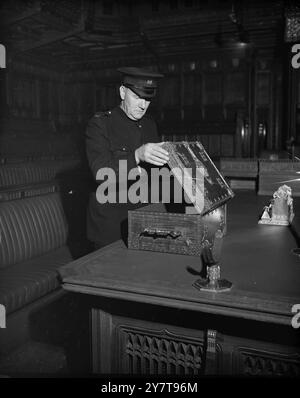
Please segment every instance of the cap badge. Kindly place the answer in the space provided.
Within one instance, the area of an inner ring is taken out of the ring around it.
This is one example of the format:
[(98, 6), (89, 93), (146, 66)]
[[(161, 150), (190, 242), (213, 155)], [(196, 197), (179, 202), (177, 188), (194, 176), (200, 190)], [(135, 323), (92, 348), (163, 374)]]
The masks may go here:
[(153, 85), (153, 81), (151, 80), (147, 80), (147, 82), (146, 83), (151, 85), (152, 83)]

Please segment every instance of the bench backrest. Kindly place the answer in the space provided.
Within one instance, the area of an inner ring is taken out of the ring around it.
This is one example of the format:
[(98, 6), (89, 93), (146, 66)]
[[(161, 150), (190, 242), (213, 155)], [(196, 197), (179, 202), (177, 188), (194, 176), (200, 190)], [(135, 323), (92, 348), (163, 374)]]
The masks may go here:
[(49, 161), (31, 162), (16, 164), (8, 164), (0, 166), (0, 189), (10, 187), (16, 187), (20, 185), (33, 184), (39, 184), (48, 181), (52, 181), (56, 178), (59, 173), (74, 169), (80, 165), (78, 158), (73, 160)]
[(65, 244), (67, 239), (67, 223), (59, 193), (54, 193), (23, 199), (0, 203), (0, 268), (24, 261), (55, 249)]

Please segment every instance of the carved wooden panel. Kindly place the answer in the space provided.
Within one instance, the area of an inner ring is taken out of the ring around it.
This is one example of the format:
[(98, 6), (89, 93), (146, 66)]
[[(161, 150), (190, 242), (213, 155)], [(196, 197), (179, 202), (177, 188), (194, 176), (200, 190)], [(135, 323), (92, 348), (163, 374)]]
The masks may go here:
[(174, 106), (179, 105), (180, 99), (180, 82), (178, 74), (177, 76), (166, 76), (160, 83), (159, 92), (158, 90), (159, 100), (162, 107)]
[(260, 106), (265, 106), (269, 105), (270, 101), (271, 87), (271, 76), (270, 72), (266, 71), (267, 72), (258, 72), (257, 75), (257, 105)]
[(50, 99), (49, 107), (49, 119), (52, 119), (57, 120), (60, 112), (60, 101), (61, 97), (59, 84), (56, 82), (51, 82), (49, 86), (49, 101)]
[[(10, 110), (11, 114), (20, 117), (28, 118), (36, 116), (36, 102), (35, 81), (32, 76), (23, 74), (18, 76), (16, 73), (10, 81), (11, 82), (8, 88), (11, 92), (10, 93)], [(7, 117), (7, 113), (5, 116)]]
[(199, 73), (197, 74), (185, 74), (183, 78), (184, 80), (183, 101), (184, 105), (191, 106), (198, 104), (197, 105), (201, 104), (202, 100), (202, 94), (201, 90), (202, 88), (201, 81), (202, 77)]
[(119, 97), (118, 90), (117, 86), (114, 84), (109, 84), (97, 87), (96, 92), (96, 110), (107, 110), (111, 109), (117, 105), (119, 101)]
[(115, 314), (113, 309), (106, 310), (93, 308), (91, 314), (92, 362), (93, 372), (99, 374), (132, 374), (139, 375), (154, 374), (191, 375), (203, 375), (205, 370), (205, 336), (204, 331), (165, 324), (161, 318), (155, 319), (152, 315), (151, 320), (139, 319), (127, 314), (129, 308), (124, 308), (124, 316)]
[(49, 82), (44, 80), (41, 80), (39, 83), (40, 94), (41, 94), (39, 99), (40, 101), (40, 115), (42, 119), (46, 119), (48, 117), (49, 109)]
[(213, 133), (220, 132), (221, 126), (219, 126), (213, 130), (213, 123), (215, 122), (219, 122), (219, 124), (224, 123), (224, 113), (223, 106), (220, 104), (216, 104), (212, 105), (205, 105), (204, 108), (204, 113), (205, 121), (207, 122), (211, 122), (212, 125), (210, 126), (209, 127), (212, 132)]
[(235, 72), (231, 73), (228, 73), (225, 77), (225, 86), (224, 91), (225, 103), (229, 104), (236, 103), (242, 103), (245, 101), (246, 93), (246, 84), (245, 73), (243, 72)]
[(94, 87), (92, 83), (87, 83), (85, 82), (81, 84), (81, 94), (80, 103), (81, 117), (84, 121), (91, 117), (96, 110), (94, 102), (95, 98), (94, 91)]
[(265, 352), (253, 349), (240, 348), (238, 351), (238, 372), (239, 374), (255, 376), (286, 376), (293, 377), (300, 376), (300, 356), (297, 354), (291, 355), (279, 353)]
[(220, 156), (220, 137), (222, 136), (218, 135), (213, 135), (209, 136), (209, 149), (210, 147), (209, 155), (212, 156)]
[[(296, 334), (290, 334), (290, 330), (277, 329), (273, 326), (268, 326), (274, 333), (270, 339), (264, 340), (270, 333), (264, 332), (266, 325), (254, 326), (254, 335), (250, 329), (246, 330), (234, 321), (228, 323), (231, 334), (224, 334), (215, 329), (209, 329), (210, 321), (203, 319), (201, 313), (197, 314), (197, 323), (191, 322), (187, 328), (179, 319), (175, 320), (165, 312), (160, 310), (148, 317), (149, 313), (145, 307), (141, 308), (137, 302), (134, 306), (124, 302), (123, 305), (104, 305), (107, 309), (96, 308), (92, 309), (92, 321), (91, 325), (92, 339), (93, 373), (102, 374), (159, 375), (183, 375), (200, 376), (205, 374), (218, 375), (271, 376), (286, 376), (293, 377), (300, 376), (300, 353)], [(257, 333), (263, 332), (262, 340), (257, 339)], [(223, 320), (220, 320), (220, 327), (223, 328)]]
[(148, 374), (161, 375), (165, 374), (180, 375), (199, 375), (203, 373), (204, 367), (204, 345), (203, 341), (190, 338), (184, 335), (175, 334), (166, 329), (162, 330), (152, 330), (131, 328), (120, 326), (118, 332), (120, 343), (120, 356), (122, 371), (131, 374)]
[(256, 334), (252, 335), (251, 333), (246, 337), (244, 337), (244, 331), (239, 330), (235, 336), (223, 335), (219, 337), (222, 349), (222, 366), (221, 373), (245, 376), (283, 376), (294, 377), (300, 375), (300, 354), (296, 336), (289, 334), (290, 330), (278, 330), (273, 324), (273, 328), (266, 325), (265, 327), (274, 332), (271, 340), (258, 340)]
[(202, 120), (202, 109), (200, 105), (196, 106), (186, 106), (182, 109), (184, 109), (184, 125), (188, 127), (189, 123), (192, 127), (193, 125), (193, 123), (201, 122)]
[(234, 155), (234, 136), (228, 135), (222, 135), (221, 138), (221, 156), (226, 156), (230, 157)]
[(164, 114), (164, 123), (168, 125), (171, 125), (174, 132), (174, 124), (178, 123), (179, 122), (181, 118), (181, 114), (180, 109), (179, 109), (175, 107), (166, 107), (163, 112)]
[(208, 105), (212, 105), (219, 104), (222, 102), (222, 77), (221, 73), (206, 73), (204, 77), (203, 84), (204, 82), (204, 90), (203, 95), (204, 93), (203, 101), (204, 99), (204, 104)]

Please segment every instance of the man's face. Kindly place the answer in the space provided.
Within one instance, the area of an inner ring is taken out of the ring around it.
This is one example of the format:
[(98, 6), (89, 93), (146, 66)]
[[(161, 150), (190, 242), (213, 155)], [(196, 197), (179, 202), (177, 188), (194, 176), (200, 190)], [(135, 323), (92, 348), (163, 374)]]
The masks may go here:
[(147, 100), (140, 97), (136, 94), (130, 89), (124, 86), (120, 86), (120, 96), (122, 100), (121, 106), (124, 111), (129, 118), (133, 120), (138, 120), (142, 118), (145, 114), (151, 102)]

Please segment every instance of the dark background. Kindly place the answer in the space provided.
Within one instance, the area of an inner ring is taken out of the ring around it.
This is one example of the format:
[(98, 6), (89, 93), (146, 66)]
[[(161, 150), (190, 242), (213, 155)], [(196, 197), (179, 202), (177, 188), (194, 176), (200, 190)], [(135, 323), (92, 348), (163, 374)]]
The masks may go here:
[(14, 156), (69, 155), (82, 150), (82, 137), (87, 120), (97, 111), (109, 109), (119, 103), (118, 92), (119, 75), (115, 68), (122, 66), (144, 66), (165, 73), (158, 95), (148, 110), (157, 120), (161, 136), (170, 140), (199, 139), (212, 157), (255, 157), (266, 151), (282, 151), (286, 149), (286, 141), (292, 138), (299, 144), (300, 90), (299, 70), (291, 68), (291, 45), (299, 40), (299, 9), (294, 1), (256, 1), (144, 0), (136, 2), (128, 0), (41, 1), (3, 1), (1, 7), (2, 27), (1, 43), (6, 44), (7, 68), (0, 70), (1, 82), (1, 122), (0, 151), (3, 158)]

